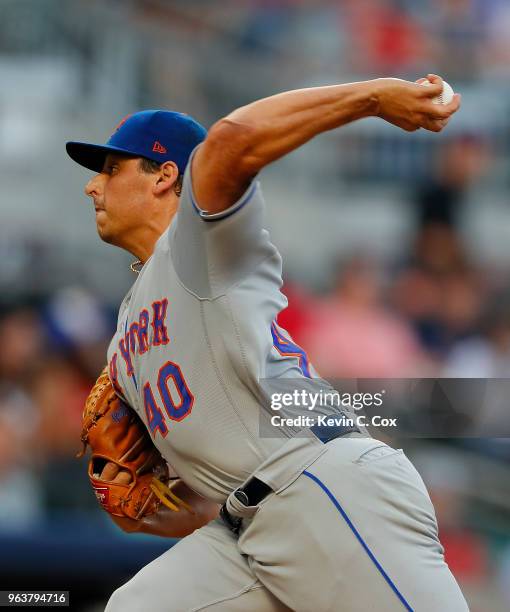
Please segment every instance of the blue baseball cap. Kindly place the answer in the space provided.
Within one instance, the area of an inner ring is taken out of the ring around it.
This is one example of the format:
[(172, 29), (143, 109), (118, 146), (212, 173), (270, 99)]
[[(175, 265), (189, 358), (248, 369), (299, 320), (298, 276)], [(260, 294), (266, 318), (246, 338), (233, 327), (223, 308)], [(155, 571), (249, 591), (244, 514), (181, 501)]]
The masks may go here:
[(71, 141), (66, 143), (66, 151), (72, 159), (86, 168), (98, 173), (102, 171), (106, 156), (110, 153), (118, 153), (147, 158), (156, 162), (172, 161), (177, 164), (180, 174), (184, 173), (190, 154), (197, 145), (205, 139), (207, 132), (205, 128), (188, 115), (172, 111), (158, 110), (145, 110), (129, 115), (121, 120), (113, 134), (105, 145), (101, 145)]

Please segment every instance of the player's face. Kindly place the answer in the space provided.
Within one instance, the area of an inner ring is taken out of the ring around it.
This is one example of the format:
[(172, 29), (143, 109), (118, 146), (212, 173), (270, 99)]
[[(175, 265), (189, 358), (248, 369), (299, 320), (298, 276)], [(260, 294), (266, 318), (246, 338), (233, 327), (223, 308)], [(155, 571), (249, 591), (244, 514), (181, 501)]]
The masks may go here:
[(149, 210), (153, 183), (153, 177), (141, 171), (138, 158), (128, 158), (118, 155), (108, 155), (105, 161), (102, 172), (93, 177), (87, 184), (84, 192), (93, 199), (96, 217), (97, 230), (102, 240), (117, 246), (124, 246), (132, 241), (134, 233), (139, 233), (143, 226), (145, 220), (150, 214)]

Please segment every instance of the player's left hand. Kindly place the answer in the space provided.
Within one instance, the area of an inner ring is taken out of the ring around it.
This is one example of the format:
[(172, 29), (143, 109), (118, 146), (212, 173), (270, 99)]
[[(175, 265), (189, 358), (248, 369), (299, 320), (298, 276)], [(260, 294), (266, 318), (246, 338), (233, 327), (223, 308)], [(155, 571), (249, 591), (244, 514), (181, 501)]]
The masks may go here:
[(84, 408), (81, 438), (84, 446), (80, 456), (84, 454), (86, 447), (90, 445), (92, 452), (88, 470), (91, 485), (101, 505), (110, 515), (140, 521), (146, 517), (158, 513), (164, 505), (176, 513), (183, 509), (193, 515), (194, 511), (192, 507), (177, 496), (172, 490), (180, 483), (171, 479), (169, 466), (153, 442), (151, 437), (143, 423), (134, 410), (118, 398), (105, 367), (89, 395)]
[(107, 462), (102, 471), (100, 475), (98, 475), (99, 479), (108, 482), (119, 484), (128, 484), (132, 481), (131, 475), (129, 471), (121, 469), (118, 464), (111, 462)]
[[(375, 86), (375, 92), (378, 102), (378, 116), (395, 125), (407, 131), (413, 131), (423, 128), (430, 131), (439, 132), (446, 126), (451, 117), (460, 107), (461, 96), (456, 93), (450, 103), (445, 105), (434, 103), (433, 99), (441, 93), (443, 88), (443, 81), (438, 75), (428, 74), (426, 78), (418, 79), (415, 83), (403, 80), (390, 78), (377, 79), (373, 82)], [(431, 84), (425, 87), (421, 84), (427, 79)]]

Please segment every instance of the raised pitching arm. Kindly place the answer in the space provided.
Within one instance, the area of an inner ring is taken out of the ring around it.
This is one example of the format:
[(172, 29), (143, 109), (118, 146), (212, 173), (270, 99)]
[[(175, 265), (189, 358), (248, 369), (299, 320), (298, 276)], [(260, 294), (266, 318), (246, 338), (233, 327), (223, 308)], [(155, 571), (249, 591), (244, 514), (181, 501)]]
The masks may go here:
[(212, 214), (225, 210), (240, 197), (253, 177), (265, 166), (295, 149), (321, 133), (369, 116), (379, 117), (407, 131), (412, 131), (422, 128), (432, 131), (441, 131), (460, 104), (460, 96), (456, 95), (449, 105), (434, 104), (431, 100), (442, 91), (442, 79), (435, 75), (427, 75), (432, 86), (424, 87), (417, 83), (389, 78), (338, 85), (289, 91), (257, 101), (236, 110), (213, 125), (206, 139), (195, 154), (192, 167), (193, 189), (200, 208)]

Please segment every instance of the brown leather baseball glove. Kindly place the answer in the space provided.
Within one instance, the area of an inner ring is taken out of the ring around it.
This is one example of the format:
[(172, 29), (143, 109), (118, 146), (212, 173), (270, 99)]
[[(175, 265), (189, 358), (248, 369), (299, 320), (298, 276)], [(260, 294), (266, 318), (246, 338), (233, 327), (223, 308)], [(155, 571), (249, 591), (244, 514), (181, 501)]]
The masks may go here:
[[(91, 446), (92, 453), (88, 466), (88, 475), (97, 498), (102, 507), (113, 516), (140, 520), (149, 515), (155, 514), (163, 504), (177, 513), (181, 507), (194, 514), (193, 509), (170, 490), (180, 482), (179, 478), (170, 479), (168, 465), (154, 444), (145, 426), (133, 409), (120, 400), (115, 392), (105, 367), (85, 402), (81, 439), (83, 443), (83, 450), (76, 456), (81, 457), (85, 454), (87, 445)], [(113, 472), (122, 478), (105, 479), (106, 473), (110, 472), (113, 465)]]

